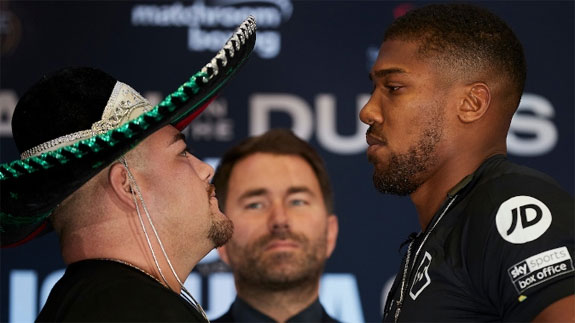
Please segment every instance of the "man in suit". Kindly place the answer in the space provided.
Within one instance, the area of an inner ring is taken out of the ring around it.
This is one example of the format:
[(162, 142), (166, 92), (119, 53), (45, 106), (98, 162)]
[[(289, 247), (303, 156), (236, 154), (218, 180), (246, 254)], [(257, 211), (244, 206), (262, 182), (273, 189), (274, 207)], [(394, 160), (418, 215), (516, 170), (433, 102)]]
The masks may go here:
[(235, 231), (228, 243), (219, 249), (220, 256), (232, 268), (238, 296), (227, 313), (214, 322), (331, 322), (335, 321), (324, 310), (318, 299), (319, 282), (326, 261), (334, 250), (338, 231), (338, 221), (333, 212), (333, 199), (327, 171), (319, 155), (311, 146), (287, 130), (276, 129), (259, 136), (248, 138), (233, 147), (225, 153), (217, 170), (213, 182), (217, 190), (220, 207), (233, 222)]

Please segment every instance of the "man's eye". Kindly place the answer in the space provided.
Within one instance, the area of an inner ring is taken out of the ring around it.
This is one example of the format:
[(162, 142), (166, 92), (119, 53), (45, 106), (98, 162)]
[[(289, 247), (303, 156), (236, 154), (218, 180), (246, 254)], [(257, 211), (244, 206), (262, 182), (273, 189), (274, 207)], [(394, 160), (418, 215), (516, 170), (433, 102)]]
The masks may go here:
[(245, 207), (245, 209), (261, 209), (263, 207), (262, 203), (258, 202), (254, 202), (252, 203), (248, 203)]
[(290, 205), (295, 206), (301, 206), (309, 204), (307, 202), (307, 201), (300, 199), (290, 200)]
[(400, 88), (401, 90), (401, 86), (385, 86), (386, 88), (390, 93), (398, 91)]
[(180, 154), (181, 156), (186, 157), (188, 156), (188, 152), (187, 149), (184, 149)]

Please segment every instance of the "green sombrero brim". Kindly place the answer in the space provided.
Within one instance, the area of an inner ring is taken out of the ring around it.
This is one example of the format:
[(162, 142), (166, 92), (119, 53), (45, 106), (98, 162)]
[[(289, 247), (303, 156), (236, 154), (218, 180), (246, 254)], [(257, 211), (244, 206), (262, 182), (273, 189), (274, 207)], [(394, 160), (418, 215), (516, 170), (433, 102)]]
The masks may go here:
[(254, 47), (256, 38), (254, 18), (250, 16), (242, 23), (220, 51), (212, 60), (173, 93), (152, 109), (120, 127), (107, 132), (37, 156), (0, 165), (0, 246), (7, 247), (18, 245), (27, 241), (50, 229), (47, 219), (57, 205), (103, 169), (112, 163), (148, 136), (170, 123), (181, 130), (199, 114), (246, 61)]

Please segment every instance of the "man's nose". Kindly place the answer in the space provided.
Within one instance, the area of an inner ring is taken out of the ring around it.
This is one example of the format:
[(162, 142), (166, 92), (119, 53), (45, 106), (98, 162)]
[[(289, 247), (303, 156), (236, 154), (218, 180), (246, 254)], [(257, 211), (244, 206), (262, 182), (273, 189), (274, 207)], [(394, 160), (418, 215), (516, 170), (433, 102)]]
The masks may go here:
[(194, 157), (193, 163), (197, 173), (200, 178), (205, 180), (209, 183), (213, 177), (215, 172), (213, 167), (207, 163), (198, 159)]
[(270, 213), (269, 220), (269, 228), (271, 232), (279, 232), (287, 230), (290, 228), (290, 224), (289, 217), (284, 206), (280, 203), (275, 203), (272, 208)]
[(363, 107), (360, 111), (359, 116), (360, 120), (364, 123), (371, 126), (375, 123), (383, 123), (383, 118), (380, 107), (377, 106), (376, 101), (372, 93), (372, 95), (368, 101)]

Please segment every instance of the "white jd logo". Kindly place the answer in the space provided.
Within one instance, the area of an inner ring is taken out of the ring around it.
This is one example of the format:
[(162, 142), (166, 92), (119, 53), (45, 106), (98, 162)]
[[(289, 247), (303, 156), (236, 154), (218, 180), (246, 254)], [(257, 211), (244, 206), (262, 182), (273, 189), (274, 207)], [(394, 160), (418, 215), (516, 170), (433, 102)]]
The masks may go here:
[(419, 266), (415, 275), (413, 284), (410, 290), (410, 296), (414, 301), (422, 291), (429, 285), (431, 281), (428, 272), (432, 260), (432, 256), (426, 251), (423, 259)]
[[(528, 204), (512, 209), (512, 220), (511, 225), (505, 234), (509, 235), (515, 231), (517, 224), (518, 214), (518, 210), (519, 210), (521, 221), (521, 225), (523, 229), (536, 224), (542, 219), (543, 215), (541, 208), (534, 204)], [(532, 220), (528, 220), (527, 215), (527, 209), (532, 209), (536, 212), (535, 216)]]
[(509, 242), (516, 244), (520, 244), (535, 240), (545, 233), (551, 224), (552, 220), (552, 216), (550, 210), (544, 203), (537, 199), (529, 196), (515, 196), (502, 203), (497, 212), (495, 220), (498, 231), (502, 238)]

